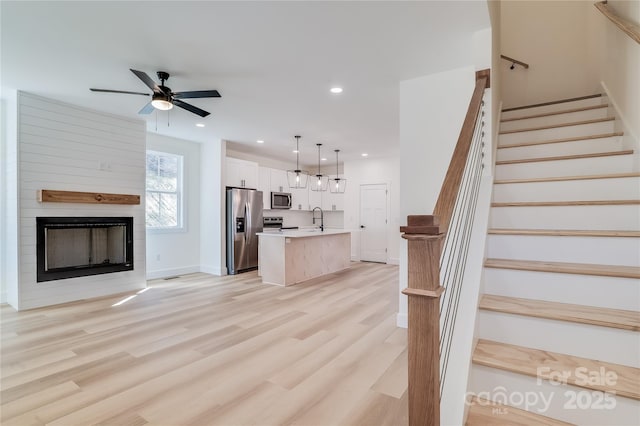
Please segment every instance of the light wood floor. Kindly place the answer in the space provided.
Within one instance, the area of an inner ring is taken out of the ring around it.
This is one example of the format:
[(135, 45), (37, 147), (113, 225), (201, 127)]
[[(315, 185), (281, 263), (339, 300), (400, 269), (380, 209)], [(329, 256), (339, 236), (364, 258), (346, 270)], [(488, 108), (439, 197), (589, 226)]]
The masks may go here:
[(124, 297), (101, 299), (18, 313), (8, 306), (1, 307), (1, 425), (77, 425), (100, 424), (139, 425), (149, 424), (178, 425), (407, 425), (406, 330), (395, 328), (398, 292), (398, 267), (378, 264), (352, 263), (351, 269), (287, 288), (263, 285), (254, 272), (226, 278), (194, 273), (177, 279), (149, 281), (150, 289), (118, 307), (111, 306)]

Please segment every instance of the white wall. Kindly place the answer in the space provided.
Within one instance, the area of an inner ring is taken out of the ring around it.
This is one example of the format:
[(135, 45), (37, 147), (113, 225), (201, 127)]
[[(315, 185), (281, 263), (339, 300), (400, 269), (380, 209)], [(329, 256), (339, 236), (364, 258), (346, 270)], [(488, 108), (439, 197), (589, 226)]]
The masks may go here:
[(147, 150), (160, 151), (183, 156), (183, 203), (184, 213), (183, 220), (184, 230), (147, 230), (146, 246), (147, 262), (147, 278), (151, 279), (178, 275), (196, 272), (200, 271), (200, 144), (185, 140), (173, 138), (153, 133), (147, 133)]
[(488, 3), (491, 25), (491, 118), (492, 129), (491, 136), (491, 161), (487, 162), (493, 176), (495, 167), (495, 159), (497, 154), (497, 150), (499, 129), (499, 122), (501, 114), (502, 104), (502, 76), (503, 68), (502, 59), (500, 58), (501, 52), (501, 2), (497, 0), (490, 0)]
[[(640, 140), (640, 45), (624, 33), (592, 5), (587, 3), (587, 19), (589, 32), (588, 47), (590, 54), (590, 67), (593, 71), (596, 81), (600, 82), (604, 91), (608, 95), (610, 103), (614, 104), (621, 122), (620, 130), (624, 131), (632, 140), (631, 144), (637, 148)], [(640, 26), (640, 2), (610, 0), (607, 5), (622, 16)]]
[(200, 153), (200, 271), (216, 275), (226, 275), (225, 232), (225, 224), (224, 199), (225, 195), (223, 179), (225, 173), (226, 143), (221, 140), (212, 140), (206, 143), (201, 144)]
[(19, 201), (17, 196), (18, 184), (18, 137), (17, 133), (18, 117), (18, 103), (16, 91), (3, 88), (0, 99), (1, 105), (0, 118), (1, 122), (0, 175), (0, 303), (10, 303), (16, 307), (18, 303), (17, 283), (18, 279), (18, 216)]
[(501, 1), (501, 53), (508, 56), (530, 64), (529, 70), (516, 66), (514, 70), (509, 69), (511, 64), (503, 60), (501, 65), (502, 75), (502, 97), (505, 108), (586, 95), (600, 93), (601, 89), (595, 76), (589, 69), (589, 50), (586, 41), (589, 35), (587, 20), (588, 9), (594, 9), (593, 2), (581, 1)]
[[(18, 226), (19, 260), (18, 281), (8, 281), (8, 286), (17, 290), (17, 301), (8, 300), (17, 309), (27, 309), (123, 292), (145, 287), (145, 232), (144, 201), (145, 179), (145, 125), (143, 121), (131, 120), (86, 109), (24, 93), (18, 92), (18, 190), (20, 217)], [(36, 283), (36, 216), (132, 216), (134, 220), (134, 270), (122, 272)], [(108, 205), (53, 203), (38, 203), (37, 191), (41, 189), (133, 194), (141, 196), (141, 205)]]
[[(386, 184), (389, 192), (387, 200), (388, 204), (387, 249), (387, 263), (398, 264), (399, 260), (400, 235), (399, 228), (401, 224), (400, 209), (400, 159), (396, 158), (370, 158), (344, 162), (344, 175), (347, 180), (344, 203), (344, 225), (346, 229), (358, 230), (360, 225), (360, 185), (367, 184)], [(352, 260), (360, 260), (360, 232), (352, 232), (351, 256)]]
[[(475, 68), (471, 66), (400, 82), (400, 225), (406, 224), (407, 215), (427, 215), (432, 214), (447, 169), (475, 86)], [(400, 290), (407, 288), (407, 245), (405, 240), (401, 240), (400, 249)], [(407, 307), (406, 296), (400, 294), (398, 325), (406, 327)]]

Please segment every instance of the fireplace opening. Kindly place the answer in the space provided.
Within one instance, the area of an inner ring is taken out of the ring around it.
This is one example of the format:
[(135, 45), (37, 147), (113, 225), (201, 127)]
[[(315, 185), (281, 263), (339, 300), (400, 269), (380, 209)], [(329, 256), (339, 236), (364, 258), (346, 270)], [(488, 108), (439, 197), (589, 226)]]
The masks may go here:
[(128, 217), (36, 217), (37, 231), (37, 282), (41, 282), (122, 271), (133, 270), (133, 217)]

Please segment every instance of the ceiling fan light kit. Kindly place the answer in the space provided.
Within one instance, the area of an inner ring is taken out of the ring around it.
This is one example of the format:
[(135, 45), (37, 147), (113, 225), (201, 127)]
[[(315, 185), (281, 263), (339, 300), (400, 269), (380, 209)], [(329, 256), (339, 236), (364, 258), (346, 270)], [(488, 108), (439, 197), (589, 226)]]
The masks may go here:
[(166, 95), (158, 93), (158, 94), (154, 93), (151, 103), (153, 107), (159, 110), (169, 110), (173, 108), (173, 105), (170, 100)]
[(300, 170), (299, 165), (299, 140), (302, 136), (296, 135), (296, 170), (287, 170), (287, 176), (288, 184), (290, 189), (297, 189), (306, 188), (309, 175), (307, 171)]
[[(155, 109), (166, 111), (172, 109), (174, 105), (200, 116), (203, 117), (210, 115), (210, 113), (195, 106), (182, 101), (181, 99), (198, 98), (217, 98), (221, 97), (220, 93), (216, 90), (208, 90), (177, 92), (172, 92), (170, 88), (165, 85), (165, 81), (169, 79), (170, 74), (163, 71), (158, 71), (157, 75), (161, 82), (160, 85), (156, 84), (145, 72), (132, 69), (129, 69), (144, 83), (153, 91), (152, 100), (139, 111), (139, 114), (150, 114)], [(132, 94), (147, 96), (149, 95), (145, 93), (105, 89), (100, 89), (90, 88), (91, 91), (109, 93)]]

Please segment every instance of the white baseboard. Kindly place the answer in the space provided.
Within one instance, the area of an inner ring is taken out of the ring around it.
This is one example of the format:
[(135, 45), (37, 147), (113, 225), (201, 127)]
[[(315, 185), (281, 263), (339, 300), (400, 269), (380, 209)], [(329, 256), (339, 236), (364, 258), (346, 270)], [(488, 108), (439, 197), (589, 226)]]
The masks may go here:
[(227, 268), (225, 267), (217, 267), (205, 265), (201, 265), (199, 269), (199, 273), (200, 272), (206, 273), (218, 276), (222, 276), (227, 275)]
[(146, 279), (149, 280), (169, 277), (188, 274), (200, 272), (200, 268), (198, 264), (196, 266), (168, 269), (153, 271), (146, 271)]
[(2, 292), (1, 294), (0, 292), (0, 304), (7, 304), (7, 294), (6, 292)]
[(398, 265), (399, 265), (399, 258), (388, 258), (387, 264)]
[(360, 260), (359, 256), (355, 255), (351, 255), (351, 261), (355, 262), (359, 262)]
[(397, 327), (404, 328), (408, 328), (408, 315), (403, 313), (398, 313), (397, 316), (396, 323)]

